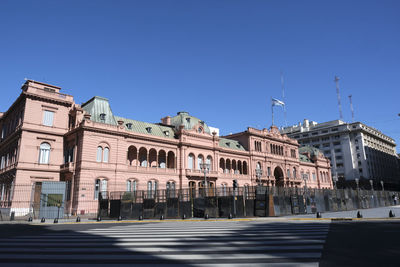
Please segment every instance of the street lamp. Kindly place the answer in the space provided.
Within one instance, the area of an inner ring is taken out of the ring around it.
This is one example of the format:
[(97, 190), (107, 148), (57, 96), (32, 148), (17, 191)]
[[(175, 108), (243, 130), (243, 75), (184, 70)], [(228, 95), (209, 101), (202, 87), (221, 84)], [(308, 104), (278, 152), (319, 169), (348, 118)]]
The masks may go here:
[(371, 179), (369, 180), (371, 187), (372, 192), (374, 190), (373, 185), (373, 180)]
[(201, 171), (204, 173), (204, 196), (206, 196), (207, 186), (207, 178), (206, 174), (209, 173), (210, 167), (210, 163), (200, 163), (200, 165), (199, 163)]
[(338, 179), (336, 175), (334, 175), (332, 179), (333, 179), (334, 185), (334, 189), (337, 189), (337, 185)]
[(380, 182), (382, 187), (382, 191), (384, 191), (384, 181), (382, 179)]
[(359, 189), (359, 178), (355, 178), (356, 186), (357, 192)]
[(256, 175), (258, 186), (262, 185), (261, 184), (261, 179), (263, 172), (261, 168), (256, 168)]
[(307, 174), (303, 174), (302, 177), (304, 181), (305, 184), (304, 189), (306, 193), (307, 190), (307, 181), (308, 175)]

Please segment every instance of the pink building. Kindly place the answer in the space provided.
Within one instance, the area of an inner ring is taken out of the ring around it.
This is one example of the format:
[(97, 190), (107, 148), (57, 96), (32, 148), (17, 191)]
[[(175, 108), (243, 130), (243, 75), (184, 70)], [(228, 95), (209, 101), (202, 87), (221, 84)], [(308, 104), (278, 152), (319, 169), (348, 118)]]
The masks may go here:
[[(210, 165), (207, 175), (207, 187), (223, 188), (232, 186), (232, 181), (236, 179), (240, 187), (261, 184), (288, 187), (303, 187), (305, 182), (308, 188), (332, 188), (332, 180), (330, 176), (330, 162), (318, 150), (310, 148), (299, 148), (297, 141), (281, 134), (275, 126), (261, 130), (250, 128), (242, 132), (222, 137), (211, 131), (205, 122), (184, 112), (178, 112), (176, 116), (162, 118), (160, 123), (148, 123), (117, 116), (112, 113), (108, 99), (96, 96), (81, 105), (75, 103), (72, 96), (60, 93), (60, 87), (29, 80), (22, 87), (22, 93), (6, 112), (0, 114), (1, 141), (0, 146), (0, 197), (2, 208), (7, 208), (21, 215), (28, 214), (30, 207), (22, 200), (27, 198), (26, 191), (16, 189), (22, 187), (33, 188), (34, 182), (53, 181), (67, 181), (67, 213), (76, 214), (96, 213), (98, 193), (103, 192), (167, 189), (203, 188), (204, 175), (200, 167), (203, 162)], [(257, 178), (256, 169), (262, 169), (261, 178)], [(33, 193), (29, 198), (35, 198)]]

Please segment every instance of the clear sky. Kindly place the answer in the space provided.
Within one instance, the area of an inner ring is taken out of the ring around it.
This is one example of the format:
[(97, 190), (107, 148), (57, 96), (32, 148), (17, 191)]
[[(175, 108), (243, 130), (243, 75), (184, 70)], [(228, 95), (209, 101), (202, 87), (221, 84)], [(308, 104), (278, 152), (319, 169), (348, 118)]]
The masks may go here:
[[(183, 110), (203, 120), (209, 125), (220, 128), (222, 135), (245, 130), (249, 126), (262, 128), (271, 126), (270, 97), (282, 98), (280, 72), (283, 71), (286, 91), (287, 121), (289, 125), (296, 124), (306, 118), (319, 122), (339, 119), (334, 76), (339, 75), (344, 121), (352, 122), (348, 96), (352, 94), (356, 119), (380, 130), (400, 143), (400, 92), (399, 88), (400, 68), (400, 1), (379, 0), (375, 1), (258, 1), (254, 0), (172, 1), (22, 1), (0, 0), (0, 111), (6, 111), (19, 94), (21, 85), (26, 78), (61, 86), (62, 92), (73, 95), (77, 103), (83, 103), (95, 95), (109, 98), (113, 112), (117, 115), (147, 122), (159, 122), (160, 118)], [(275, 125), (284, 126), (283, 110), (275, 107)]]

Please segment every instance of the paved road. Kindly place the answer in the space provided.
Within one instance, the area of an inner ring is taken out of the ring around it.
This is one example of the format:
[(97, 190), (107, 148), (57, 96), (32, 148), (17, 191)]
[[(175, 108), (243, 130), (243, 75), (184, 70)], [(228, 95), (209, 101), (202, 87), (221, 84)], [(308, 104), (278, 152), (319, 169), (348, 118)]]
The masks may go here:
[(0, 239), (0, 263), (7, 263), (7, 266), (64, 266), (94, 264), (106, 264), (114, 266), (131, 264), (136, 266), (148, 264), (156, 266), (160, 266), (168, 264), (188, 266), (210, 265), (215, 266), (318, 266), (330, 226), (330, 222), (282, 222), (260, 221), (218, 221), (186, 222), (141, 223), (109, 225), (75, 225), (41, 226), (38, 234), (14, 233), (4, 233)]

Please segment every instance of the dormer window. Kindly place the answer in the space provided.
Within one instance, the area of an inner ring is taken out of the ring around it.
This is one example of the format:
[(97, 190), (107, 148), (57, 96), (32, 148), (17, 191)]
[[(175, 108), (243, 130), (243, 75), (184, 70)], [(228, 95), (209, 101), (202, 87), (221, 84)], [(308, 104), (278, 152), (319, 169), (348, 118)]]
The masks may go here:
[(126, 125), (127, 129), (132, 129), (132, 123), (127, 123)]
[(200, 124), (204, 125), (204, 121), (200, 121)]
[(229, 148), (230, 146), (230, 142), (226, 142), (226, 144)]
[(238, 144), (235, 146), (238, 148), (240, 148), (240, 145)]
[(198, 133), (202, 133), (203, 131), (202, 127), (199, 127), (198, 129)]
[(169, 136), (169, 131), (164, 131), (165, 136)]
[(188, 118), (190, 117), (186, 118), (187, 123), (190, 123), (190, 118)]
[(101, 113), (100, 116), (100, 120), (105, 121), (106, 115), (105, 113)]
[(150, 133), (152, 132), (152, 127), (147, 127), (146, 130), (149, 134)]

